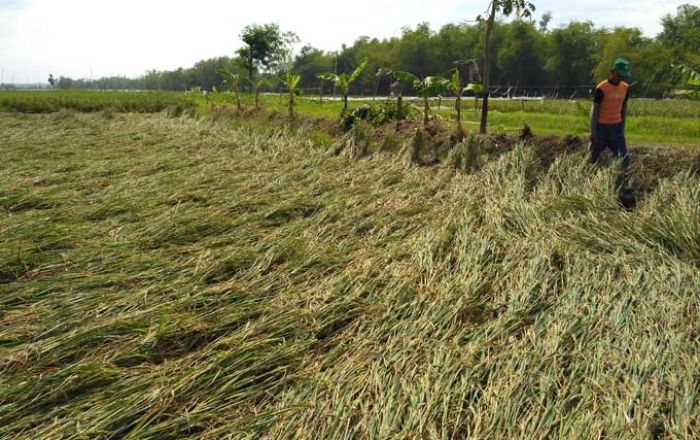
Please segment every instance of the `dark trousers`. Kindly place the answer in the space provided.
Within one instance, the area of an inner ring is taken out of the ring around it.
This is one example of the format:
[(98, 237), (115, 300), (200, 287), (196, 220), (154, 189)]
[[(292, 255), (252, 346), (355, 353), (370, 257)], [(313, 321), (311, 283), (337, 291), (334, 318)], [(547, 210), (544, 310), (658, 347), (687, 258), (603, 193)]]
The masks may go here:
[(595, 141), (591, 145), (590, 162), (596, 162), (606, 147), (610, 149), (614, 157), (621, 157), (623, 160), (623, 166), (627, 167), (629, 164), (629, 158), (627, 150), (623, 124), (604, 124), (598, 123)]

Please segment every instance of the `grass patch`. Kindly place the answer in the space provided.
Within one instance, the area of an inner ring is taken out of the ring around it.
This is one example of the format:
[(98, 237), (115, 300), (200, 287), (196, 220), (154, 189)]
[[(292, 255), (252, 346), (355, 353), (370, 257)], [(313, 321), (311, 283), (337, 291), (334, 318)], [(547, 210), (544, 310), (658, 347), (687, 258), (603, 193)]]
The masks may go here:
[[(241, 112), (234, 109), (235, 97), (229, 93), (221, 93), (205, 96), (177, 92), (63, 91), (0, 91), (0, 110), (9, 110), (27, 113), (80, 112), (97, 112), (107, 121), (119, 113), (147, 113), (164, 112), (171, 117), (198, 115), (230, 120), (233, 124), (264, 129), (270, 120), (282, 120), (288, 109), (285, 95), (266, 94), (261, 96), (262, 110), (253, 109), (254, 98), (247, 94), (241, 95), (244, 108)], [(489, 132), (504, 132), (520, 130), (527, 123), (537, 135), (587, 135), (589, 128), (590, 99), (532, 101), (510, 100), (490, 100)], [(629, 104), (628, 139), (632, 145), (675, 145), (696, 146), (700, 137), (700, 101), (632, 99)], [(316, 135), (310, 137), (325, 150), (333, 143), (323, 133), (334, 133), (340, 126), (339, 117), (342, 111), (342, 101), (326, 99), (319, 103), (318, 97), (308, 96), (297, 100), (297, 112), (309, 120), (314, 120)], [(463, 118), (467, 129), (477, 129), (480, 113), (470, 98), (463, 102)], [(439, 109), (434, 101), (431, 112), (446, 121), (452, 118), (453, 101), (444, 98)], [(367, 104), (380, 108), (386, 100), (368, 98), (351, 101), (351, 109)], [(414, 101), (412, 117), (419, 120), (421, 114), (418, 103)]]

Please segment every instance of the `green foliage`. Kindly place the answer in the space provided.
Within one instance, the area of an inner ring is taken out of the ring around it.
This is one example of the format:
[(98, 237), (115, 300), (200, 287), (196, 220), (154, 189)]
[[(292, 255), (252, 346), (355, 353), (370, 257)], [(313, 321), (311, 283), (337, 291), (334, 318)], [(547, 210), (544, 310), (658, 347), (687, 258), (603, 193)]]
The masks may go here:
[(693, 87), (700, 87), (700, 72), (696, 71), (688, 66), (683, 64), (675, 64), (671, 67), (681, 75), (683, 81), (685, 81), (686, 85)]
[(429, 107), (428, 98), (436, 96), (449, 90), (450, 86), (450, 80), (440, 76), (429, 76), (422, 79), (409, 72), (401, 71), (394, 71), (393, 74), (397, 80), (410, 83), (413, 88), (416, 92), (416, 95), (423, 98), (424, 106), (424, 123), (427, 124), (429, 117)]
[[(630, 59), (637, 84), (634, 89), (635, 96), (663, 97), (673, 85), (674, 79), (668, 69), (669, 63), (680, 62), (696, 69), (700, 66), (698, 6), (684, 5), (674, 14), (663, 18), (664, 31), (655, 39), (646, 38), (636, 30), (622, 27), (601, 28), (590, 22), (572, 22), (560, 27), (539, 30), (528, 20), (500, 21), (501, 13), (495, 14), (491, 29), (491, 48), (490, 83), (522, 87), (528, 85), (547, 86), (548, 90), (563, 97), (582, 97), (588, 94), (591, 86), (607, 77), (612, 59), (621, 56)], [(464, 76), (464, 82), (483, 83), (485, 21), (475, 23), (452, 23), (433, 30), (425, 22), (402, 30), (401, 36), (385, 39), (363, 37), (337, 51), (327, 52), (305, 45), (293, 61), (293, 70), (301, 75), (300, 88), (319, 88), (318, 75), (328, 72), (351, 72), (365, 60), (368, 67), (353, 81), (352, 92), (358, 95), (390, 95), (391, 83), (376, 76), (377, 72), (388, 69), (411, 72), (421, 78), (450, 71), (455, 60), (472, 59), (482, 68), (479, 77)], [(222, 69), (237, 73), (246, 73), (246, 58), (239, 55), (234, 58), (220, 57), (200, 61), (190, 68), (181, 68), (168, 71), (151, 71), (139, 78), (114, 77), (91, 80), (63, 77), (61, 88), (176, 90), (183, 91), (199, 86), (204, 90), (220, 88), (223, 80), (217, 72)], [(252, 76), (256, 79), (279, 73), (281, 51), (270, 59), (268, 68), (256, 61)], [(529, 11), (527, 2), (497, 2), (491, 5), (500, 8), (510, 5), (512, 14), (520, 7), (524, 16)], [(278, 35), (284, 47), (285, 34)], [(561, 21), (555, 15), (553, 23)], [(56, 84), (62, 79), (56, 75)]]
[[(209, 115), (213, 105), (222, 109), (217, 117), (235, 118), (235, 114), (224, 109), (227, 105), (236, 104), (236, 95), (228, 93), (210, 94), (206, 96), (173, 92), (133, 92), (55, 91), (0, 91), (0, 110), (37, 113), (59, 112), (63, 109), (80, 112), (143, 113), (161, 112), (173, 104), (182, 104), (184, 115)], [(632, 99), (629, 104), (628, 141), (634, 144), (667, 144), (696, 145), (700, 136), (700, 125), (696, 124), (700, 116), (700, 101), (687, 99), (667, 100)], [(528, 101), (500, 100), (491, 102), (491, 107), (499, 112), (492, 114), (494, 129), (519, 130), (526, 122), (537, 135), (563, 135), (571, 134), (581, 136), (587, 134), (590, 108), (590, 100), (559, 100)], [(342, 102), (326, 101), (321, 105), (313, 96), (294, 100), (299, 114), (307, 115), (322, 124), (333, 125), (342, 109)], [(279, 95), (261, 95), (261, 103), (273, 114), (287, 111), (288, 101)], [(473, 101), (462, 102), (463, 121), (466, 125), (478, 122), (479, 113), (472, 110)], [(420, 116), (420, 111), (403, 100), (403, 111), (410, 110), (407, 118), (415, 120)], [(443, 110), (433, 110), (447, 120), (452, 111), (449, 98), (445, 98)], [(382, 119), (382, 101), (373, 101), (369, 97), (364, 103), (380, 109), (377, 117)], [(243, 92), (240, 97), (242, 104), (253, 106), (254, 96)], [(391, 113), (398, 110), (390, 99), (385, 110)], [(248, 116), (236, 120), (241, 123), (254, 123)], [(263, 117), (259, 122), (263, 125), (269, 125), (269, 121)]]
[(251, 90), (255, 97), (255, 105), (257, 109), (259, 106), (259, 96), (263, 88), (267, 87), (271, 87), (272, 81), (267, 78), (261, 78), (257, 80), (252, 80), (246, 77), (246, 80), (251, 84)]
[(242, 62), (242, 66), (247, 70), (249, 79), (254, 79), (254, 74), (257, 69), (262, 68), (266, 69), (272, 67), (280, 58), (280, 54), (284, 47), (284, 43), (279, 25), (273, 23), (261, 25), (253, 24), (245, 27), (240, 36), (245, 46), (236, 51)]
[(367, 60), (364, 60), (351, 74), (341, 73), (342, 74), (328, 73), (318, 74), (317, 77), (322, 81), (329, 81), (338, 87), (344, 99), (344, 106), (343, 111), (347, 111), (347, 99), (350, 91), (350, 87), (355, 80), (360, 76), (367, 66)]
[(645, 40), (640, 29), (615, 28), (612, 32), (604, 36), (600, 53), (599, 61), (593, 72), (593, 78), (597, 81), (601, 81), (609, 77), (613, 62), (615, 59), (624, 55), (630, 60), (632, 67), (632, 73), (636, 78), (635, 66), (639, 60), (635, 55), (633, 51), (637, 50), (645, 45)]
[(244, 77), (240, 74), (235, 73), (227, 71), (222, 69), (218, 72), (224, 79), (222, 83), (227, 88), (232, 91), (239, 90), (241, 84), (244, 80)]
[(393, 70), (389, 68), (384, 67), (381, 67), (376, 71), (375, 76), (378, 78), (382, 78), (386, 76), (391, 76), (393, 72)]
[(348, 94), (350, 85), (359, 77), (359, 75), (363, 72), (367, 65), (367, 61), (364, 61), (350, 74), (343, 73), (339, 74), (329, 73), (320, 74), (317, 76), (320, 80), (325, 81), (329, 81), (336, 85), (344, 95)]
[[(515, 12), (520, 18), (528, 18), (535, 10), (535, 5), (531, 2), (524, 0), (492, 0), (489, 9), (493, 9), (498, 13), (508, 16)], [(482, 19), (478, 15), (477, 20)]]
[(397, 71), (399, 70), (393, 72), (393, 76), (398, 80), (410, 84), (414, 89), (420, 87), (421, 79), (417, 76), (409, 72), (405, 71)]
[(675, 96), (691, 98), (700, 98), (700, 73), (697, 71), (684, 64), (679, 63), (671, 66), (674, 73), (678, 75), (682, 84), (688, 88), (674, 89), (670, 91), (671, 96)]
[(374, 96), (376, 96), (378, 92), (380, 86), (384, 78), (391, 78), (393, 71), (392, 69), (385, 67), (381, 67), (375, 71), (375, 79)]
[(378, 105), (372, 105), (372, 115), (370, 121), (376, 125), (381, 125), (393, 121), (399, 120), (400, 115), (406, 116), (411, 114), (411, 107), (409, 103), (402, 103), (402, 108), (400, 112), (398, 106), (399, 105), (397, 100), (387, 100)]
[(500, 71), (508, 73), (508, 83), (527, 87), (539, 85), (546, 81), (545, 62), (545, 36), (535, 28), (534, 23), (522, 20), (514, 20), (508, 27), (505, 35), (496, 50), (495, 61)]
[[(492, 35), (496, 17), (498, 13), (508, 16), (515, 11), (519, 17), (529, 17), (536, 7), (533, 4), (524, 0), (492, 0), (487, 10), (491, 11), (485, 21), (485, 34), (483, 48), (483, 83), (485, 91), (483, 99), (482, 111), (480, 125), (480, 131), (482, 134), (486, 133), (488, 114), (488, 102), (491, 80), (492, 48)], [(480, 15), (476, 21), (481, 21)]]
[(663, 31), (658, 35), (659, 42), (673, 51), (673, 56), (682, 63), (695, 66), (700, 66), (700, 51), (697, 50), (700, 46), (700, 5), (685, 4), (678, 7), (676, 15), (666, 15), (662, 20)]
[(288, 94), (288, 112), (290, 120), (293, 120), (295, 116), (295, 97), (298, 93), (298, 87), (301, 80), (301, 75), (294, 73), (289, 67), (285, 72), (284, 76), (282, 80)]
[(301, 78), (300, 75), (294, 73), (290, 70), (288, 70), (285, 75), (283, 79), (283, 83), (288, 91), (296, 93), (299, 83)]
[(448, 90), (450, 81), (445, 78), (441, 76), (431, 76), (424, 78), (420, 85), (422, 86), (417, 92), (418, 97), (432, 97), (437, 96), (444, 93)]
[(401, 71), (394, 71), (393, 73), (396, 79), (410, 84), (416, 92), (416, 95), (424, 98), (436, 96), (449, 90), (450, 82), (451, 81), (441, 76), (429, 76), (422, 79), (409, 72)]
[(406, 115), (412, 114), (410, 104), (406, 103), (402, 103), (403, 113), (399, 112), (397, 100), (388, 100), (378, 104), (364, 104), (350, 112), (341, 116), (341, 126), (344, 131), (348, 131), (358, 120), (366, 121), (376, 126), (382, 125), (390, 122), (399, 120), (399, 114)]
[(295, 57), (294, 62), (293, 70), (301, 75), (300, 87), (307, 88), (318, 87), (318, 80), (317, 75), (322, 72), (327, 72), (333, 69), (333, 60), (329, 55), (322, 51), (307, 45), (301, 48), (299, 54)]
[(223, 69), (218, 72), (224, 79), (222, 85), (235, 93), (236, 99), (236, 106), (240, 111), (241, 107), (240, 93), (241, 85), (244, 79), (243, 75), (235, 73)]
[(543, 51), (546, 60), (545, 67), (550, 81), (562, 85), (582, 85), (592, 82), (591, 72), (593, 72), (598, 50), (598, 37), (591, 22), (571, 22), (566, 26), (552, 30), (548, 35), (546, 44), (547, 50)]
[(465, 91), (463, 92), (470, 92), (476, 95), (480, 95), (484, 92), (484, 88), (482, 84), (473, 83), (469, 83), (463, 90)]

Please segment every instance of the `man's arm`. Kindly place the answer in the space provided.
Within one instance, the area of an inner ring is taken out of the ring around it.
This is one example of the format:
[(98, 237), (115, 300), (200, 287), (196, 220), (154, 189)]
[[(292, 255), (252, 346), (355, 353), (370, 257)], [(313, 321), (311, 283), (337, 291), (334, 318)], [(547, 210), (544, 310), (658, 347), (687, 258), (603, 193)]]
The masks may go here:
[(594, 141), (597, 136), (597, 124), (599, 117), (601, 104), (603, 100), (604, 96), (603, 91), (598, 88), (596, 88), (593, 105), (591, 112), (590, 123), (590, 140)]
[(629, 97), (629, 88), (628, 90), (625, 99), (623, 103), (622, 112), (622, 124), (623, 130), (624, 130), (626, 123), (627, 112), (627, 108)]

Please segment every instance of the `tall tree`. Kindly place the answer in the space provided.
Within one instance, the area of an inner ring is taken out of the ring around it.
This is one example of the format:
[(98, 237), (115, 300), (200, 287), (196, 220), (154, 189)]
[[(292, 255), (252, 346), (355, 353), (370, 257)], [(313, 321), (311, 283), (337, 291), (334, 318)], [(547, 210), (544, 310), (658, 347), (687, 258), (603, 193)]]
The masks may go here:
[(295, 57), (293, 70), (301, 76), (300, 87), (305, 88), (317, 87), (317, 75), (324, 72), (332, 71), (334, 66), (334, 60), (333, 55), (308, 45), (301, 48), (299, 54)]
[(546, 68), (551, 84), (557, 86), (576, 86), (589, 84), (593, 81), (592, 74), (595, 64), (596, 40), (592, 22), (571, 22), (567, 26), (553, 30), (548, 36), (549, 44)]
[(428, 23), (419, 23), (415, 29), (403, 28), (403, 34), (396, 48), (398, 65), (400, 65), (408, 71), (413, 73), (422, 78), (426, 77), (437, 71), (434, 61), (434, 52), (431, 47), (431, 39), (434, 35)]
[[(490, 80), (491, 58), (491, 35), (497, 13), (500, 13), (507, 17), (515, 11), (520, 17), (530, 17), (535, 8), (534, 4), (524, 0), (491, 0), (488, 8), (489, 14), (486, 20), (484, 51), (483, 83), (484, 91), (480, 129), (481, 134), (486, 133), (488, 114), (488, 104)], [(479, 22), (482, 17), (478, 17)]]
[(678, 7), (676, 16), (666, 15), (662, 20), (663, 31), (659, 34), (658, 38), (661, 43), (671, 48), (675, 56), (683, 61), (696, 67), (700, 68), (700, 24), (700, 6), (696, 6), (689, 4), (685, 4)]
[[(602, 45), (598, 52), (599, 54), (599, 60), (593, 72), (593, 79), (597, 82), (605, 79), (609, 76), (612, 64), (615, 59), (623, 56), (629, 60), (633, 66), (638, 66), (641, 60), (638, 54), (639, 50), (651, 41), (643, 37), (641, 30), (634, 28), (623, 28), (619, 27), (606, 34), (602, 39)], [(639, 74), (638, 68), (635, 68), (635, 77), (637, 78)]]
[(241, 58), (243, 66), (248, 73), (248, 79), (254, 82), (254, 73), (260, 68), (269, 68), (277, 62), (284, 47), (284, 37), (278, 25), (274, 23), (270, 24), (259, 25), (255, 24), (246, 26), (240, 36), (241, 40), (246, 44), (236, 52)]
[(497, 58), (497, 64), (502, 72), (507, 72), (507, 78), (503, 78), (509, 83), (522, 86), (533, 86), (543, 84), (546, 80), (544, 65), (544, 35), (536, 29), (532, 22), (520, 20), (514, 20), (507, 28), (506, 38), (500, 45), (499, 49), (494, 52)]

